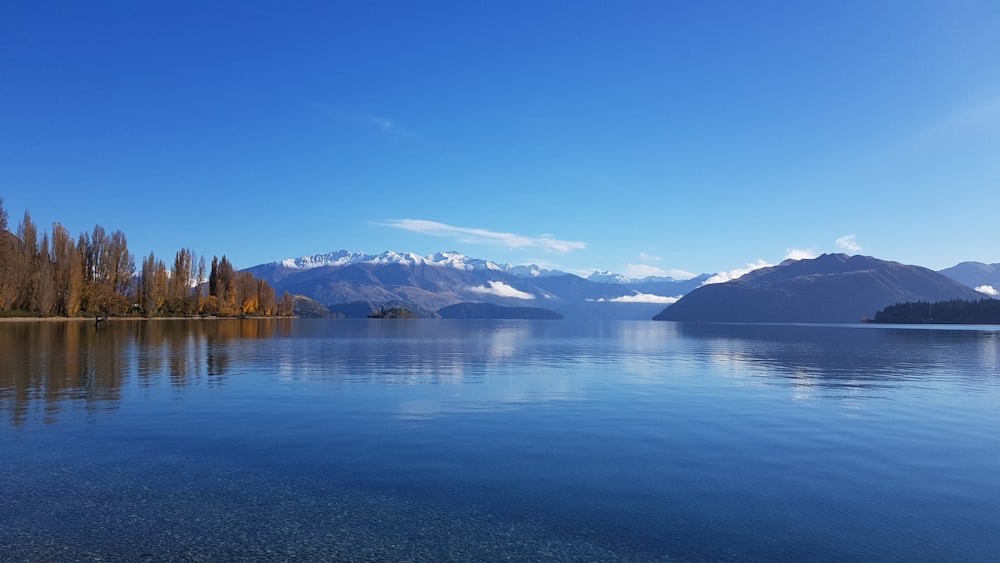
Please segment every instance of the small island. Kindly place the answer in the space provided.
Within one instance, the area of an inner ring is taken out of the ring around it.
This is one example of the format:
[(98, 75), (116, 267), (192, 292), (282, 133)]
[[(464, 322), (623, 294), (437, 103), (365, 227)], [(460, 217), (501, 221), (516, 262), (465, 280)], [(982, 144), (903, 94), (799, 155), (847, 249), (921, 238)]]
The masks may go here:
[(408, 309), (401, 307), (393, 307), (387, 308), (383, 307), (378, 310), (371, 313), (367, 318), (376, 319), (415, 319), (419, 317)]

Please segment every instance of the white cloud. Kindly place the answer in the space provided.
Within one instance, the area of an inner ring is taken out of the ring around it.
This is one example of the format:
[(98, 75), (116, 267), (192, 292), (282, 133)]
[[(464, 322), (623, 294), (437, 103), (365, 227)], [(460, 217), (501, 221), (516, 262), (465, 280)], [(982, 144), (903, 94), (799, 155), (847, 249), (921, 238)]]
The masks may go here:
[(991, 285), (982, 285), (975, 288), (974, 289), (979, 292), (987, 295), (994, 296), (994, 297), (1000, 295), (1000, 292)]
[(862, 252), (863, 248), (857, 243), (855, 234), (849, 234), (836, 239), (835, 243), (838, 248), (854, 253)]
[(791, 248), (786, 251), (785, 259), (797, 260), (810, 259), (816, 258), (816, 252), (811, 249), (803, 249)]
[(692, 279), (696, 275), (683, 270), (675, 269), (665, 269), (650, 265), (644, 264), (634, 264), (628, 263), (624, 273), (627, 277), (637, 279), (651, 276), (666, 277), (670, 277), (679, 280)]
[(453, 226), (433, 221), (416, 219), (398, 219), (386, 221), (383, 225), (428, 235), (452, 238), (462, 242), (474, 244), (493, 244), (500, 245), (510, 248), (536, 248), (563, 253), (586, 248), (586, 244), (582, 242), (560, 240), (546, 234), (532, 237), (512, 233), (498, 232), (482, 229)]
[(756, 262), (749, 263), (743, 268), (734, 269), (727, 272), (721, 272), (714, 275), (707, 279), (702, 285), (714, 284), (719, 283), (723, 283), (737, 279), (750, 272), (758, 269), (772, 266), (774, 265), (759, 258)]
[(521, 291), (501, 281), (490, 281), (487, 286), (480, 286), (470, 287), (469, 290), (475, 293), (527, 300), (535, 299), (535, 296), (529, 293)]
[(657, 262), (663, 259), (660, 257), (643, 252), (640, 252), (639, 255), (640, 259), (647, 261), (655, 261)]
[(608, 299), (599, 299), (598, 302), (631, 303), (673, 304), (681, 298), (681, 296), (672, 297), (636, 292), (635, 294)]

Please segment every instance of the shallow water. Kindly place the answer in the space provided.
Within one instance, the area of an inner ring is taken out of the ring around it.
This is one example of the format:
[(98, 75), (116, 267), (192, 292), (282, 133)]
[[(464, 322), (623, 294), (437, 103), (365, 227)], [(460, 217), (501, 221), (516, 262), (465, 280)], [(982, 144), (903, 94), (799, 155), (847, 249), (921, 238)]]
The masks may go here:
[(0, 559), (7, 560), (582, 560), (752, 560), (991, 561), (1000, 551), (1000, 334), (990, 327), (700, 325), (648, 322), (592, 323), (503, 321), (219, 320), (215, 321), (112, 321), (97, 329), (90, 323), (0, 322)]

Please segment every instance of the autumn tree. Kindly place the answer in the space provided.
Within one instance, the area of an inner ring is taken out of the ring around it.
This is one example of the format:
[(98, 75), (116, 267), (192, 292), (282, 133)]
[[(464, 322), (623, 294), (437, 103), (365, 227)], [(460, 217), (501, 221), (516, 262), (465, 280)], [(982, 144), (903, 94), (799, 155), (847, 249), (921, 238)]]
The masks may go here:
[(0, 198), (0, 310), (12, 308), (16, 293), (16, 271), (15, 266), (17, 246), (17, 238), (8, 229), (8, 214), (3, 204), (4, 199)]
[(147, 316), (155, 316), (159, 315), (169, 295), (168, 278), (165, 265), (162, 260), (157, 259), (152, 251), (149, 256), (143, 259), (137, 289), (139, 304)]
[(31, 218), (27, 209), (18, 228), (17, 236), (18, 240), (14, 263), (16, 286), (16, 293), (13, 303), (13, 308), (29, 311), (37, 311), (38, 270), (37, 272), (38, 250), (37, 228)]
[(198, 309), (201, 313), (203, 306), (203, 300), (205, 296), (204, 286), (206, 281), (206, 262), (203, 254), (199, 259), (197, 273), (197, 278), (195, 288), (195, 295), (198, 301)]
[(266, 280), (256, 279), (259, 304), (257, 314), (268, 316), (272, 316), (276, 314), (277, 310), (277, 303), (275, 291)]
[(196, 283), (194, 280), (195, 274), (194, 266), (196, 259), (195, 253), (189, 249), (181, 249), (176, 253), (173, 268), (170, 274), (168, 286), (168, 296), (164, 312), (171, 315), (191, 316), (197, 312), (199, 305), (197, 296), (193, 295), (192, 288)]
[(27, 210), (15, 233), (9, 231), (8, 214), (0, 197), (0, 310), (20, 310), (46, 315), (55, 314), (73, 317), (81, 311), (99, 315), (124, 314), (136, 302), (147, 316), (170, 314), (192, 315), (200, 312), (227, 316), (292, 314), (294, 301), (287, 292), (279, 301), (272, 286), (264, 280), (256, 279), (250, 272), (237, 272), (226, 256), (213, 257), (210, 274), (206, 277), (206, 259), (185, 248), (177, 253), (171, 271), (152, 252), (141, 262), (141, 271), (137, 277), (135, 259), (129, 250), (125, 234), (119, 230), (109, 233), (99, 224), (92, 231), (81, 233), (75, 243), (67, 229), (57, 222), (53, 223), (51, 233), (39, 231)]
[(130, 301), (127, 297), (131, 294), (135, 269), (134, 259), (128, 249), (126, 237), (122, 231), (117, 230), (109, 236), (101, 225), (96, 225), (91, 235), (81, 233), (78, 243), (78, 250), (82, 258), (83, 274), (82, 308), (89, 311), (97, 311), (107, 313), (124, 313), (128, 308)]
[(80, 303), (83, 284), (83, 272), (80, 254), (67, 229), (57, 222), (52, 225), (51, 253), (54, 267), (54, 280), (56, 299), (55, 309), (57, 314), (69, 317), (75, 316), (80, 309)]
[(283, 295), (279, 303), (278, 314), (282, 316), (294, 316), (294, 300), (290, 293), (286, 290)]
[(48, 234), (43, 232), (41, 240), (39, 244), (36, 262), (36, 298), (37, 312), (44, 316), (52, 315), (55, 311), (57, 301), (55, 285), (55, 270), (50, 251), (50, 246)]
[(108, 276), (107, 280), (116, 295), (129, 296), (133, 290), (135, 270), (135, 260), (129, 250), (125, 234), (120, 230), (115, 230), (110, 237), (105, 253), (105, 258), (107, 262)]
[(234, 268), (224, 254), (220, 261), (213, 258), (212, 274), (210, 274), (210, 294), (216, 298), (217, 313), (224, 316), (234, 316), (240, 314), (239, 305), (237, 298), (236, 273)]

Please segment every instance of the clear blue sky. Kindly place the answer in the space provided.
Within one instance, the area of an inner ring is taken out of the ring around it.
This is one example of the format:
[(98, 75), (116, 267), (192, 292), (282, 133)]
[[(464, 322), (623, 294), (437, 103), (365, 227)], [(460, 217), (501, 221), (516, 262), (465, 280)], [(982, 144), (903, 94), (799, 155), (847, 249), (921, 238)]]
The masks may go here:
[(0, 191), (14, 228), (26, 208), (43, 229), (59, 220), (75, 235), (96, 225), (123, 230), (135, 255), (155, 253), (169, 262), (182, 246), (204, 255), (227, 254), (237, 267), (333, 250), (433, 252), (444, 249), (513, 264), (534, 262), (573, 271), (604, 269), (635, 274), (661, 271), (714, 272), (801, 255), (845, 250), (940, 269), (965, 260), (1000, 261), (1000, 1), (649, 1), (260, 2), (142, 1), (51, 2), (11, 0), (0, 4)]

